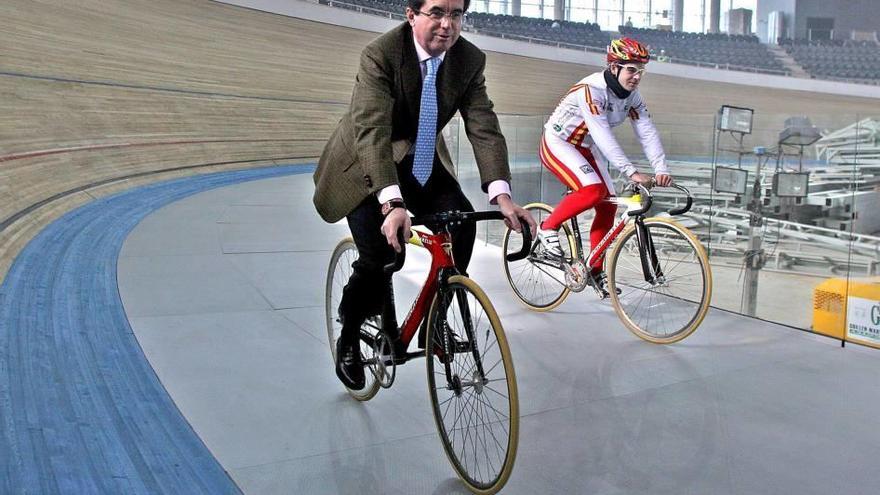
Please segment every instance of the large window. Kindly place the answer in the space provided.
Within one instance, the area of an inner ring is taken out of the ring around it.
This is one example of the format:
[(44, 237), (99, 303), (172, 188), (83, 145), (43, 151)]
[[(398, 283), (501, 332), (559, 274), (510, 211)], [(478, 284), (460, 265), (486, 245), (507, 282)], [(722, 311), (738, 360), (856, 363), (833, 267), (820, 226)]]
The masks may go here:
[(621, 25), (621, 14), (622, 0), (604, 0), (599, 2), (598, 23), (603, 30), (616, 30), (619, 25)]
[[(520, 4), (520, 15), (525, 17), (553, 19), (554, 11), (555, 0), (522, 0)], [(473, 12), (483, 12), (497, 14), (512, 14), (512, 0), (472, 0), (469, 10)]]
[(552, 19), (554, 16), (554, 10), (555, 0), (521, 0), (521, 15), (526, 17), (543, 18)]
[(595, 22), (596, 13), (593, 7), (594, 3), (588, 0), (587, 1), (577, 2), (573, 2), (569, 1), (566, 5), (566, 14), (565, 12), (566, 19), (575, 22)]
[[(674, 0), (587, 0), (570, 0), (566, 3), (565, 16), (567, 20), (578, 22), (597, 22), (604, 31), (616, 31), (620, 25), (631, 23), (633, 27), (655, 27), (659, 25), (673, 25), (673, 16)], [(689, 32), (706, 32), (709, 27), (709, 5), (711, 0), (684, 0), (684, 14), (682, 20), (683, 30)], [(521, 0), (521, 16), (550, 19), (554, 18), (554, 7), (556, 0)], [(757, 20), (756, 11), (757, 0), (721, 0), (720, 30), (727, 31), (727, 12), (732, 9), (744, 8), (753, 10), (751, 31), (755, 32)], [(472, 0), (470, 9), (475, 12), (486, 12), (498, 14), (512, 14), (512, 0)]]
[(475, 12), (480, 12), (496, 14), (510, 14), (510, 2), (507, 0), (473, 0), (468, 10)]

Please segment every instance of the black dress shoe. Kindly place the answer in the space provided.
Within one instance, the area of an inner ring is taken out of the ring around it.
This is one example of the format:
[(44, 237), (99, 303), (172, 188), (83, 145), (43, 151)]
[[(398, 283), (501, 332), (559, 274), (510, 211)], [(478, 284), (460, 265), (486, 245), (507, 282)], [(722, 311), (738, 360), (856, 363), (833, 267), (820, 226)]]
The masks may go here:
[(362, 390), (365, 386), (365, 374), (358, 344), (350, 345), (345, 345), (340, 338), (336, 344), (336, 354), (337, 360), (335, 368), (336, 374), (345, 386), (352, 390)]

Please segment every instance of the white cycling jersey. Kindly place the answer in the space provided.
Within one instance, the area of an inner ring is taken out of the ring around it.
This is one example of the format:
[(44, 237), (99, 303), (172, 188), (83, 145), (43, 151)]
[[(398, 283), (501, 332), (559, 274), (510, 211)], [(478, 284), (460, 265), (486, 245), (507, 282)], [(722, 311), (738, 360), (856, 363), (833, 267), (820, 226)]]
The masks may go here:
[(626, 99), (618, 98), (607, 85), (602, 71), (587, 76), (570, 89), (562, 99), (545, 125), (545, 134), (552, 135), (573, 145), (599, 151), (608, 163), (612, 164), (628, 177), (638, 170), (626, 156), (611, 130), (629, 117), (636, 135), (655, 172), (660, 175), (669, 173), (658, 131), (652, 122), (644, 102), (638, 90), (632, 91)]

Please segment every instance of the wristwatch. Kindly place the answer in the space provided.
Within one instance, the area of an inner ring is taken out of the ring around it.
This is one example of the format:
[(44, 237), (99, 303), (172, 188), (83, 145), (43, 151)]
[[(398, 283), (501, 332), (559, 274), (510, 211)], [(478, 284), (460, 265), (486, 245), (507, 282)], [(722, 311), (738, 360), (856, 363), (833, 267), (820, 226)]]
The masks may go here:
[(381, 214), (386, 217), (393, 209), (398, 208), (406, 208), (404, 203), (402, 199), (391, 199), (381, 205)]

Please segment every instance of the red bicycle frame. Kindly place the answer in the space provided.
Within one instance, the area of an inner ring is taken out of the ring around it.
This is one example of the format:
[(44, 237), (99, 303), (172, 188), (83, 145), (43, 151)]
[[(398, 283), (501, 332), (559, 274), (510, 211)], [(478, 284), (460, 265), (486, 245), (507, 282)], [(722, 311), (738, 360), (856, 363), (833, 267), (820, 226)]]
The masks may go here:
[[(447, 231), (439, 234), (431, 234), (414, 229), (414, 235), (409, 239), (408, 243), (426, 248), (431, 256), (431, 265), (427, 277), (419, 293), (399, 330), (401, 341), (408, 346), (414, 337), (421, 323), (426, 317), (440, 284), (442, 270), (451, 270), (456, 273), (452, 252), (451, 236)], [(389, 300), (387, 304), (393, 309), (393, 300)], [(397, 325), (396, 318), (392, 321)]]
[[(400, 341), (408, 348), (418, 329), (425, 319), (435, 296), (448, 277), (459, 273), (455, 266), (452, 251), (452, 236), (446, 229), (449, 225), (486, 220), (504, 220), (503, 215), (497, 211), (469, 212), (459, 212), (455, 211), (435, 214), (413, 219), (413, 225), (422, 225), (426, 224), (439, 226), (441, 231), (435, 234), (413, 229), (413, 234), (406, 243), (426, 248), (431, 256), (431, 264), (427, 277), (417, 297), (404, 320), (403, 325), (398, 328), (392, 283), (388, 285), (382, 316), (383, 332), (389, 337), (399, 336)], [(524, 238), (523, 247), (520, 252), (506, 255), (511, 262), (527, 256), (531, 246), (531, 236), (526, 226), (523, 231)], [(385, 267), (386, 273), (393, 273), (401, 268), (405, 260), (405, 249), (396, 255), (395, 262)], [(406, 358), (423, 357), (423, 352), (407, 353)]]

